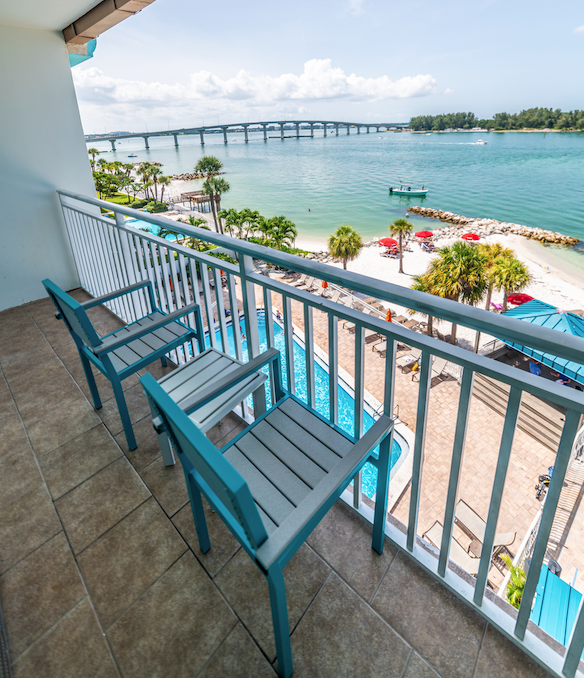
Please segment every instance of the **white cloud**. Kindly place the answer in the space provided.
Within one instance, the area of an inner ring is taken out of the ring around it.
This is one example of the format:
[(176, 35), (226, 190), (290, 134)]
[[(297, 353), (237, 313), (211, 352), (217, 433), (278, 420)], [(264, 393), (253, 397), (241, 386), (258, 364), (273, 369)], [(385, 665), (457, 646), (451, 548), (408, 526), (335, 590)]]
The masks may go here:
[(364, 8), (365, 0), (348, 0), (348, 8), (349, 12), (355, 15), (360, 15), (364, 13)]
[(584, 33), (584, 25), (580, 25), (582, 26), (579, 26), (574, 29), (574, 33)]
[(449, 95), (454, 93), (454, 90), (450, 89), (451, 88), (446, 88), (443, 93)]
[(178, 107), (195, 103), (210, 109), (239, 109), (243, 107), (274, 106), (287, 102), (304, 102), (341, 99), (354, 102), (396, 99), (424, 96), (434, 93), (437, 81), (430, 75), (407, 76), (395, 81), (386, 76), (370, 78), (345, 73), (341, 68), (333, 68), (330, 59), (314, 59), (304, 63), (304, 71), (299, 75), (289, 73), (274, 77), (262, 74), (255, 76), (241, 69), (233, 78), (223, 79), (207, 71), (200, 71), (192, 74), (188, 83), (168, 84), (127, 79), (108, 75), (94, 67), (73, 71), (74, 80), (80, 100), (96, 104), (129, 104), (143, 108), (163, 106)]

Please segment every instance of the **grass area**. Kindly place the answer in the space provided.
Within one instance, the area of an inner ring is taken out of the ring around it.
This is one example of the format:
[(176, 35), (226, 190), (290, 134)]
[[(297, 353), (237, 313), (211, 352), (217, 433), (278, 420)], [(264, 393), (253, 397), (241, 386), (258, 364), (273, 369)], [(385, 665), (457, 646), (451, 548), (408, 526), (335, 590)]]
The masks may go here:
[[(122, 205), (128, 205), (128, 195), (124, 193), (117, 193), (110, 196), (104, 196), (103, 200), (117, 204)], [(131, 199), (130, 205), (134, 200), (131, 196), (130, 201)], [(97, 194), (98, 199), (100, 194)]]

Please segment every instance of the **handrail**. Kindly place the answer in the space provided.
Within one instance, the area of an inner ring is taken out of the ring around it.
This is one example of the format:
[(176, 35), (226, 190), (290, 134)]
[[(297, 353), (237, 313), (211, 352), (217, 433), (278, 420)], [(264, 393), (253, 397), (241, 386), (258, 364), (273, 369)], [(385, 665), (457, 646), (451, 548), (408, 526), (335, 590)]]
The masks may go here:
[[(243, 255), (264, 260), (270, 263), (324, 279), (352, 289), (357, 289), (368, 294), (443, 320), (464, 325), (469, 328), (496, 336), (504, 336), (506, 340), (577, 362), (581, 362), (584, 351), (584, 339), (538, 326), (538, 334), (534, 336), (532, 327), (519, 320), (467, 305), (462, 308), (460, 303), (334, 267), (252, 243), (184, 224), (172, 222), (174, 230), (235, 251)], [(105, 208), (119, 215), (128, 214), (145, 221), (164, 228), (169, 227), (167, 219), (76, 193), (60, 190), (57, 194), (101, 208)]]

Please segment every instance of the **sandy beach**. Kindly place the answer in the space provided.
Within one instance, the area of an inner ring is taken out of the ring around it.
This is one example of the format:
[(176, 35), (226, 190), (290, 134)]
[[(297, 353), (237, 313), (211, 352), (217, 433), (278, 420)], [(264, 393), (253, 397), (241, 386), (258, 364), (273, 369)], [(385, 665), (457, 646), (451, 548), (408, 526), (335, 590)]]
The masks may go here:
[[(499, 242), (515, 251), (517, 257), (527, 264), (533, 276), (533, 282), (523, 291), (537, 299), (566, 310), (584, 309), (584, 291), (581, 281), (545, 263), (545, 248), (540, 246), (535, 250), (533, 243), (520, 236), (512, 235), (494, 235), (480, 239), (482, 242)], [(381, 280), (406, 287), (411, 287), (413, 276), (424, 273), (435, 254), (422, 251), (416, 242), (410, 242), (411, 251), (404, 252), (403, 264), (404, 274), (398, 272), (399, 260), (386, 258), (379, 256), (384, 249), (376, 245), (364, 247), (358, 259), (348, 264), (348, 270)], [(298, 237), (295, 246), (312, 251), (327, 250), (326, 241)], [(459, 326), (457, 333), (457, 344), (467, 348), (472, 348), (475, 336), (474, 331)], [(449, 323), (441, 322), (434, 326), (445, 335), (451, 331)], [(493, 291), (492, 302), (503, 303), (503, 292)], [(438, 247), (451, 244), (455, 239), (434, 241)], [(481, 338), (481, 346), (493, 338), (483, 334)], [(391, 305), (399, 312), (406, 314), (407, 309)], [(425, 319), (422, 315), (415, 313), (412, 318)], [(331, 265), (342, 267), (341, 263)]]

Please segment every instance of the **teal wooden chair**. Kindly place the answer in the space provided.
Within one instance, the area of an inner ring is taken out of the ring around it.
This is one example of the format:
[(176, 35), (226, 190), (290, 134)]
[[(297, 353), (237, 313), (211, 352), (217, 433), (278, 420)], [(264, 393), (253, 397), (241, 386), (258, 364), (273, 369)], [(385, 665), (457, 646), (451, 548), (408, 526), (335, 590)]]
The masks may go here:
[[(47, 278), (43, 283), (57, 310), (57, 317), (64, 321), (76, 344), (95, 408), (100, 409), (102, 405), (91, 366), (97, 367), (111, 382), (129, 448), (133, 451), (137, 446), (121, 382), (156, 359), (160, 359), (163, 366), (167, 366), (165, 354), (196, 337), (200, 353), (205, 350), (203, 325), (199, 306), (195, 304), (188, 305), (168, 315), (156, 307), (151, 281), (143, 281), (114, 292), (80, 303)], [(141, 319), (103, 337), (99, 337), (85, 310), (122, 296), (144, 289), (147, 291), (152, 313)], [(190, 313), (194, 314), (196, 330), (177, 320)]]
[[(275, 362), (272, 380), (276, 403), (220, 451), (210, 442), (196, 422), (190, 419), (149, 373), (140, 378), (155, 414), (153, 425), (158, 433), (168, 432), (183, 466), (200, 547), (205, 554), (211, 547), (201, 495), (206, 498), (266, 578), (268, 582), (280, 677), (288, 678), (293, 670), (283, 568), (296, 552), (365, 463), (370, 460), (378, 466), (376, 513), (373, 531), (373, 548), (381, 554), (383, 548), (389, 472), (389, 434), (393, 421), (384, 416), (357, 442), (281, 387), (279, 353), (276, 349), (270, 349), (208, 388), (191, 405), (204, 406), (265, 365)], [(373, 450), (381, 440), (379, 459)]]

